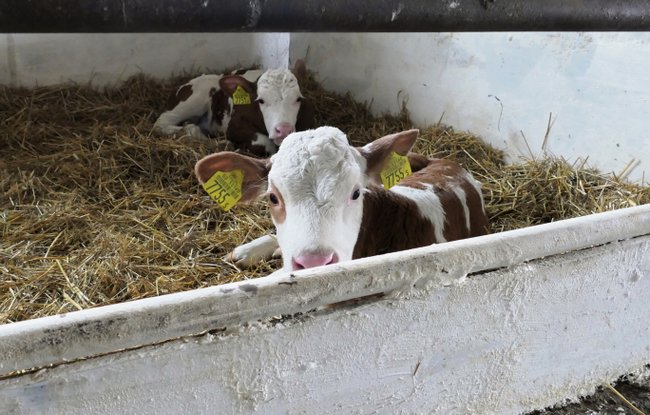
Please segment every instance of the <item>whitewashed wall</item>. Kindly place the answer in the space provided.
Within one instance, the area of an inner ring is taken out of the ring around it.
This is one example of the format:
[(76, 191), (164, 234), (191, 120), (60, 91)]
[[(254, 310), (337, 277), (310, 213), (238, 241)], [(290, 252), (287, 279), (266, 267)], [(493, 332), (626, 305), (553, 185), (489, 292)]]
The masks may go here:
[(0, 84), (11, 85), (46, 85), (69, 81), (84, 83), (90, 81), (99, 86), (120, 81), (136, 73), (144, 73), (159, 77), (164, 77), (194, 69), (200, 70), (260, 64), (266, 67), (286, 67), (289, 61), (289, 34), (5, 34), (0, 36)]
[(376, 112), (396, 112), (405, 100), (415, 122), (421, 127), (441, 120), (457, 129), (473, 131), (497, 146), (506, 149), (511, 158), (541, 154), (550, 112), (554, 119), (546, 147), (549, 152), (573, 160), (588, 157), (590, 164), (606, 172), (620, 173), (632, 161), (631, 180), (649, 179), (650, 149), (647, 117), (650, 112), (650, 33), (478, 33), (438, 34), (217, 34), (5, 34), (0, 36), (0, 84), (19, 85), (50, 84), (71, 80), (102, 85), (119, 81), (141, 71), (161, 78), (187, 70), (258, 64), (268, 67), (286, 67), (290, 58), (307, 57), (308, 66), (316, 71), (327, 88), (342, 92), (350, 91), (358, 99), (372, 101)]
[(547, 147), (551, 153), (574, 160), (578, 157), (588, 157), (590, 164), (604, 171), (620, 173), (631, 160), (642, 161), (628, 177), (634, 181), (650, 175), (650, 33), (461, 33), (457, 34), (294, 34), (291, 38), (291, 56), (307, 56), (307, 65), (316, 69), (327, 88), (342, 92), (349, 91), (357, 98), (370, 101), (377, 112), (396, 112), (405, 100), (416, 124), (427, 125), (441, 120), (457, 129), (473, 131), (499, 147), (506, 148), (512, 158), (531, 155), (522, 136), (522, 131), (533, 153), (540, 154), (550, 113), (554, 116)]

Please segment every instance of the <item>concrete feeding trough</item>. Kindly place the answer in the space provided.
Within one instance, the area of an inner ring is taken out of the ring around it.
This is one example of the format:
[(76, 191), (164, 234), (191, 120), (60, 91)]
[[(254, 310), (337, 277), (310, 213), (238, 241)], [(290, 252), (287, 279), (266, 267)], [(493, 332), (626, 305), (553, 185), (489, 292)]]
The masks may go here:
[[(406, 413), (518, 413), (538, 409), (593, 391), (594, 387), (638, 368), (650, 361), (650, 305), (645, 294), (650, 288), (650, 206), (644, 205), (491, 235), (390, 254), (282, 276), (262, 278), (0, 326), (0, 369), (3, 375), (29, 369), (27, 373), (0, 380), (0, 413), (125, 413), (136, 408), (148, 413), (178, 413), (240, 412), (281, 413), (356, 411), (365, 413), (398, 409)], [(323, 306), (355, 299), (360, 301), (327, 307)]]

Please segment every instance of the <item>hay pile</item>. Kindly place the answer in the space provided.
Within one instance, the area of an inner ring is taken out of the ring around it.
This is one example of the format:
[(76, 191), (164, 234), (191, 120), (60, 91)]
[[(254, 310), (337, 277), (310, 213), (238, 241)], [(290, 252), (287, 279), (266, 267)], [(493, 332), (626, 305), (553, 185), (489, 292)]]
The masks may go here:
[[(263, 204), (233, 209), (230, 213), (222, 213), (205, 195), (193, 176), (193, 165), (199, 157), (226, 147), (222, 140), (209, 142), (153, 135), (150, 129), (171, 91), (181, 80), (177, 78), (163, 82), (136, 75), (119, 87), (99, 92), (87, 86), (44, 87), (32, 89), (0, 87), (0, 324), (266, 275), (280, 264), (276, 259), (253, 269), (242, 269), (220, 258), (237, 245), (272, 231), (272, 224)], [(650, 202), (650, 189), (638, 187), (553, 158), (510, 166), (504, 165), (502, 154), (468, 133), (459, 133), (440, 125), (426, 129), (417, 143), (417, 150), (434, 156), (458, 159), (483, 182), (487, 206), (494, 232)], [(324, 91), (312, 79), (304, 92), (316, 102), (318, 123), (334, 125), (347, 132), (354, 143), (362, 144), (381, 135), (412, 127), (407, 113), (375, 119), (364, 104)]]

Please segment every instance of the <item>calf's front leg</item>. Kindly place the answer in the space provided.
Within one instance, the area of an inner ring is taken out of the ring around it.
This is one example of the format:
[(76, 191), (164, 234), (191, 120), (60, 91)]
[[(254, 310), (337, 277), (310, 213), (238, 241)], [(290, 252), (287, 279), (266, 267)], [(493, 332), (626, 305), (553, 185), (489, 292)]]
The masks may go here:
[(224, 257), (225, 260), (231, 261), (240, 266), (252, 266), (264, 260), (267, 260), (279, 256), (280, 251), (278, 243), (275, 235), (265, 235), (250, 242), (236, 247), (234, 250)]

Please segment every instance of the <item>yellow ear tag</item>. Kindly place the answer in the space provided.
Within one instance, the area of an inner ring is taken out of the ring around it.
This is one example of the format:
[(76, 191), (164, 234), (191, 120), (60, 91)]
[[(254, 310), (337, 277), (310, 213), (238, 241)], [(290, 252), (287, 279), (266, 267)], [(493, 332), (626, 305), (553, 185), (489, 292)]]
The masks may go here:
[(395, 152), (391, 152), (383, 170), (380, 173), (381, 180), (383, 185), (386, 189), (389, 189), (397, 184), (402, 180), (412, 174), (412, 171), (407, 156), (402, 156)]
[(202, 185), (204, 189), (215, 203), (217, 203), (224, 211), (228, 211), (242, 198), (242, 186), (244, 174), (240, 169), (227, 172), (218, 171), (207, 181)]
[(234, 105), (244, 105), (251, 104), (251, 98), (249, 94), (243, 89), (241, 85), (238, 85), (232, 95)]

